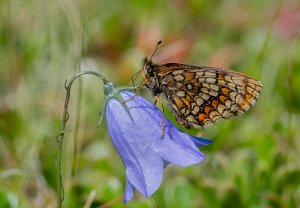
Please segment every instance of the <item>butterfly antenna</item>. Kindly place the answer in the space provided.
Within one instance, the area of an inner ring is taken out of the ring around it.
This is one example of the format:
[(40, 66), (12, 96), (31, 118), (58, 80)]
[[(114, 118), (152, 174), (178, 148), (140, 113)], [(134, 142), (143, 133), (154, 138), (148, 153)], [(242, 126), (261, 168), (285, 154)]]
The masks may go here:
[(160, 41), (158, 41), (155, 49), (152, 55), (151, 56), (150, 61), (152, 61), (152, 58), (156, 52), (158, 48), (158, 46), (162, 43), (161, 39)]

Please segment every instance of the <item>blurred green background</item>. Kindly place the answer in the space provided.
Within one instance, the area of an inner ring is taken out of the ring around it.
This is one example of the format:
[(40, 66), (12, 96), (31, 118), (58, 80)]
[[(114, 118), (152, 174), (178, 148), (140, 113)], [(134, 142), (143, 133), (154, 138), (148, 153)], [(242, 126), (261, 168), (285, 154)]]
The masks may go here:
[[(0, 207), (56, 207), (56, 177), (55, 160), (57, 148), (55, 139), (60, 130), (65, 95), (64, 82), (80, 70), (95, 70), (119, 85), (127, 85), (133, 73), (140, 69), (143, 57), (151, 55), (158, 39), (164, 41), (153, 59), (157, 63), (176, 62), (229, 68), (252, 76), (260, 80), (264, 87), (262, 95), (253, 109), (239, 117), (221, 121), (206, 129), (193, 129), (189, 133), (214, 140), (213, 144), (202, 149), (208, 158), (202, 163), (189, 167), (172, 166), (165, 171), (163, 183), (157, 192), (149, 199), (137, 194), (134, 199), (126, 205), (121, 202), (125, 184), (125, 169), (109, 138), (104, 121), (97, 130), (96, 126), (103, 103), (102, 83), (92, 76), (86, 76), (74, 85), (70, 102), (70, 119), (66, 128), (72, 132), (66, 134), (63, 151), (63, 177), (65, 192), (64, 207), (236, 207), (300, 207), (300, 134), (299, 130), (300, 96), (300, 46), (299, 39), (300, 17), (300, 2), (296, 0), (259, 0), (229, 1), (181, 0), (168, 1), (148, 0), (141, 1), (83, 0), (56, 0), (52, 1), (16, 0), (0, 0), (0, 7), (0, 163)], [(148, 93), (143, 94), (152, 101)], [(168, 111), (167, 116), (174, 120)]]

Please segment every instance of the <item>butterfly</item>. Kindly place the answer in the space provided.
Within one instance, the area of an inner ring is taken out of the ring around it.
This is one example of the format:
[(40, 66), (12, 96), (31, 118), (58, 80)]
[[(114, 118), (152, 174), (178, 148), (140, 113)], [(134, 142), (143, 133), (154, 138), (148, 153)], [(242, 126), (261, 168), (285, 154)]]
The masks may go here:
[(196, 126), (205, 127), (219, 120), (240, 114), (248, 110), (254, 105), (262, 90), (262, 85), (260, 81), (241, 73), (225, 69), (207, 66), (195, 66), (186, 64), (174, 63), (168, 63), (160, 65), (152, 62), (152, 58), (161, 42), (159, 41), (154, 52), (149, 60), (145, 57), (143, 64), (143, 68), (139, 71), (143, 74), (144, 80), (143, 86), (145, 86), (151, 90), (153, 95), (156, 96), (163, 94), (168, 106), (175, 118), (177, 122), (186, 128), (190, 128), (191, 125)]

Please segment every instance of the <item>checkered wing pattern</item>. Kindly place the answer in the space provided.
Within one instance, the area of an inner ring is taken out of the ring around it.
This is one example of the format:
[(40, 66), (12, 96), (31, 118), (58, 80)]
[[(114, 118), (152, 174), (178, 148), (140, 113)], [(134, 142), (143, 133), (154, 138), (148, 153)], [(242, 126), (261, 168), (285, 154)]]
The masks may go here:
[(160, 87), (167, 101), (168, 105), (178, 122), (186, 128), (190, 128), (191, 124), (198, 126), (204, 127), (219, 120), (243, 113), (248, 110), (254, 105), (262, 90), (262, 86), (260, 82), (255, 79), (240, 73), (228, 70), (218, 68), (202, 66), (202, 67), (174, 63), (171, 63), (158, 66), (159, 70), (157, 75), (160, 83)]

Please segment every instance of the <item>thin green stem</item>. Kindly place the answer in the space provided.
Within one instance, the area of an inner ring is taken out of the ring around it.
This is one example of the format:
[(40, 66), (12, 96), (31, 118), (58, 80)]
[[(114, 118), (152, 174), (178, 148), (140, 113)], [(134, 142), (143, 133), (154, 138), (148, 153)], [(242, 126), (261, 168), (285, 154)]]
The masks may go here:
[(73, 157), (71, 169), (71, 176), (72, 178), (75, 174), (77, 170), (77, 164), (78, 160), (77, 160), (79, 149), (78, 142), (79, 144), (79, 130), (80, 122), (81, 106), (81, 102), (82, 92), (81, 94), (82, 88), (82, 84), (81, 80), (79, 80), (79, 84), (77, 100), (76, 113), (76, 117), (74, 131), (74, 140)]
[(66, 124), (69, 119), (68, 106), (70, 98), (71, 90), (72, 85), (76, 79), (83, 75), (87, 75), (88, 74), (97, 76), (100, 79), (104, 82), (104, 84), (108, 82), (104, 77), (96, 72), (92, 71), (84, 71), (79, 73), (72, 77), (69, 83), (65, 82), (65, 88), (67, 92), (66, 95), (64, 107), (64, 113), (63, 111), (61, 130), (57, 137), (56, 136), (56, 141), (58, 146), (57, 157), (56, 161), (57, 175), (57, 207), (60, 208), (62, 207), (62, 203), (64, 199), (64, 192), (61, 173), (61, 165), (62, 151), (63, 141), (66, 130), (65, 131)]
[(292, 106), (293, 96), (292, 98), (293, 92), (293, 64), (296, 48), (297, 50), (298, 43), (300, 36), (300, 29), (299, 29), (296, 36), (294, 41), (292, 45), (293, 45), (289, 56), (288, 58), (287, 75), (287, 81), (288, 85), (287, 89), (288, 93), (287, 94), (288, 100), (287, 105), (288, 103), (288, 124), (287, 122), (288, 128), (288, 137), (289, 145), (292, 146), (293, 139), (292, 134)]

